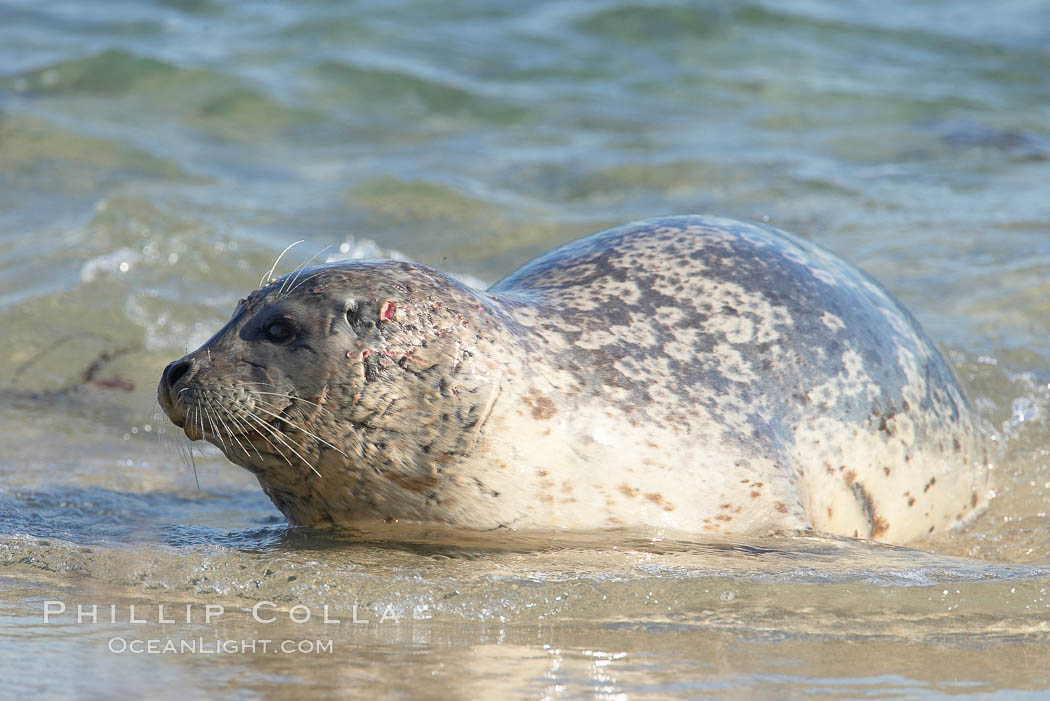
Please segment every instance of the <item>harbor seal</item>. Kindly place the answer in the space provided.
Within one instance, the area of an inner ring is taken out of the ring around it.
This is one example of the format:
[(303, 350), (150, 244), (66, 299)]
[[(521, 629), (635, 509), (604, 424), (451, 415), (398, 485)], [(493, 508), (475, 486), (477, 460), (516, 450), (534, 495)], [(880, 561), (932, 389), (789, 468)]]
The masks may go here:
[(252, 471), (277, 508), (294, 524), (351, 524), (374, 520), (432, 522), (476, 529), (654, 527), (699, 533), (738, 534), (805, 529), (903, 544), (963, 522), (984, 506), (989, 470), (976, 417), (952, 373), (912, 316), (869, 276), (806, 240), (770, 227), (688, 215), (636, 222), (578, 239), (533, 260), (483, 292), (423, 265), (387, 260), (341, 262), (301, 270), (265, 285), (240, 302), (231, 320), (199, 349), (166, 367), (158, 388), (161, 407), (190, 439), (208, 439), (232, 461)]

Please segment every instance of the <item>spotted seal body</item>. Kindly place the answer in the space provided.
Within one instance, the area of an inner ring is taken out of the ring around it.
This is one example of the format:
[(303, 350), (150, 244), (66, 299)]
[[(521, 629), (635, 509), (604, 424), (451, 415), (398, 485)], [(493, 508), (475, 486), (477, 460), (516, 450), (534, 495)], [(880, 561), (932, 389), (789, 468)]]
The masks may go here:
[(569, 243), (532, 261), (483, 293), (423, 266), (393, 261), (356, 261), (312, 268), (271, 283), (241, 302), (231, 322), (201, 348), (166, 368), (159, 389), (160, 405), (189, 436), (216, 443), (232, 461), (254, 472), (273, 502), (293, 523), (314, 524), (400, 519), (484, 529), (509, 528), (652, 526), (707, 533), (757, 533), (783, 529), (809, 529), (894, 542), (911, 541), (965, 520), (983, 505), (987, 488), (987, 460), (972, 411), (949, 369), (910, 315), (876, 281), (803, 239), (770, 228), (705, 217), (675, 217), (628, 224)]

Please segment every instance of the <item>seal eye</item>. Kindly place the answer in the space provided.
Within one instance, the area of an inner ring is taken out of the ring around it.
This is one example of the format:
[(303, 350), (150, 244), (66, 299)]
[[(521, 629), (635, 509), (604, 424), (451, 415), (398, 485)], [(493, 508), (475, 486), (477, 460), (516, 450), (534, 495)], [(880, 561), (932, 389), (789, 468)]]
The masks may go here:
[(274, 343), (285, 343), (291, 340), (296, 334), (296, 329), (293, 323), (286, 319), (280, 318), (269, 321), (262, 329), (267, 340)]

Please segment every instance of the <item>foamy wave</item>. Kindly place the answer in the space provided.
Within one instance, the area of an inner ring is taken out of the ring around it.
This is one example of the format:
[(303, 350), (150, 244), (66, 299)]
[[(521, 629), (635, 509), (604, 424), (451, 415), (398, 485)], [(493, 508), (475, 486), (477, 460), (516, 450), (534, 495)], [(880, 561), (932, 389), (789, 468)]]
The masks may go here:
[(138, 263), (142, 261), (142, 253), (126, 247), (96, 257), (87, 261), (81, 266), (80, 279), (82, 283), (89, 283), (103, 276), (115, 276), (127, 273)]
[[(331, 263), (352, 260), (383, 258), (411, 262), (411, 258), (403, 253), (395, 249), (384, 249), (375, 242), (369, 239), (357, 240), (351, 237), (339, 245), (338, 252), (328, 255), (325, 259), (325, 263)], [(459, 281), (476, 289), (485, 290), (491, 284), (472, 275), (449, 272), (450, 276)]]
[(382, 258), (397, 260), (410, 261), (409, 257), (403, 253), (394, 249), (384, 249), (375, 242), (369, 239), (358, 240), (351, 237), (339, 245), (338, 251), (327, 256), (324, 262), (329, 263), (351, 260)]

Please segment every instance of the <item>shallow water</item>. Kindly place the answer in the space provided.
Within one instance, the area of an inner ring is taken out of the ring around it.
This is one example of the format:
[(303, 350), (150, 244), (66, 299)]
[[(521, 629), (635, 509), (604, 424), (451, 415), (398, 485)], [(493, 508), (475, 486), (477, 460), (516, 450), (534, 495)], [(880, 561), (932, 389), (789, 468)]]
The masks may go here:
[[(934, 696), (1043, 697), (1050, 687), (1050, 16), (1041, 3), (914, 2), (638, 3), (623, 2), (469, 3), (271, 4), (192, 0), (15, 2), (0, 6), (0, 493), (0, 694), (31, 690), (53, 697), (308, 697), (322, 691), (345, 696), (461, 697)], [(444, 531), (323, 533), (287, 527), (249, 476), (209, 449), (189, 460), (185, 443), (158, 412), (152, 393), (162, 365), (207, 339), (289, 243), (302, 239), (285, 268), (310, 258), (401, 255), (486, 284), (549, 246), (626, 220), (688, 211), (765, 221), (811, 238), (874, 274), (912, 310), (949, 358), (987, 424), (995, 449), (996, 499), (968, 529), (915, 550), (817, 537), (713, 540), (656, 532), (488, 538)], [(157, 654), (112, 653), (116, 641), (331, 640), (332, 651)], [(76, 622), (76, 604), (99, 604), (100, 623)], [(68, 610), (43, 622), (46, 601), (62, 601)], [(307, 624), (288, 619), (296, 604), (312, 615)], [(223, 615), (205, 622), (206, 606), (225, 606)]]

